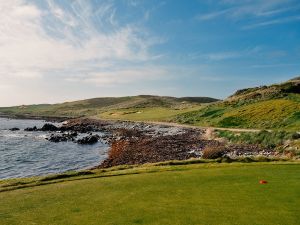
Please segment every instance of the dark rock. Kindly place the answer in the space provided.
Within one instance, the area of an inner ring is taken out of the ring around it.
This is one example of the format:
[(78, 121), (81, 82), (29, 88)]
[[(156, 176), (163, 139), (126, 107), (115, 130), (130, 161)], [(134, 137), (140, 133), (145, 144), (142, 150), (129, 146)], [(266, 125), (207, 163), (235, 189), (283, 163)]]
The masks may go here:
[(59, 129), (59, 128), (52, 124), (48, 123), (44, 124), (42, 128), (39, 130), (44, 131), (58, 131)]
[(97, 126), (91, 125), (81, 124), (77, 124), (79, 125), (69, 126), (63, 126), (59, 129), (62, 131), (75, 131), (81, 133), (95, 132), (99, 131), (99, 128)]
[(25, 128), (24, 131), (37, 131), (38, 130), (36, 126), (32, 127), (31, 129), (31, 127)]
[(69, 134), (73, 137), (77, 137), (78, 135), (79, 134), (75, 131), (73, 132), (72, 132)]
[(84, 137), (78, 140), (77, 141), (78, 144), (94, 144), (98, 142), (100, 138), (99, 135), (90, 135), (85, 137)]
[(55, 142), (73, 141), (74, 141), (74, 137), (73, 136), (71, 132), (71, 134), (69, 133), (66, 133), (62, 134), (50, 134), (52, 135), (48, 138), (46, 138), (48, 141)]
[(15, 127), (8, 130), (12, 131), (19, 131), (20, 129)]

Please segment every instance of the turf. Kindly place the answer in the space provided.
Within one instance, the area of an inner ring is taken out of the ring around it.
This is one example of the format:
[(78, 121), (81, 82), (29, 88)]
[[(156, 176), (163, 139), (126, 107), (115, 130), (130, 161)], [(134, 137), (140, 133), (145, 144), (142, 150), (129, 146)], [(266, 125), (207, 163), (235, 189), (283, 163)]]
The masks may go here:
[(196, 105), (194, 106), (190, 106), (189, 108), (177, 109), (158, 107), (137, 108), (113, 110), (108, 111), (97, 115), (98, 118), (105, 119), (131, 120), (134, 121), (170, 121), (172, 117), (173, 117), (180, 114), (200, 109), (204, 106), (200, 106)]
[[(181, 224), (215, 224), (219, 225), (226, 224), (234, 225), (259, 224), (263, 225), (274, 224), (299, 224), (300, 218), (299, 208), (300, 204), (300, 163), (282, 163), (278, 163), (224, 164), (199, 164), (175, 166), (149, 167), (136, 168), (114, 172), (114, 176), (97, 178), (90, 175), (80, 176), (74, 180), (4, 192), (0, 193), (0, 225), (29, 224), (87, 224), (91, 225), (96, 224)], [(269, 182), (264, 185), (259, 184), (260, 179), (264, 179)]]

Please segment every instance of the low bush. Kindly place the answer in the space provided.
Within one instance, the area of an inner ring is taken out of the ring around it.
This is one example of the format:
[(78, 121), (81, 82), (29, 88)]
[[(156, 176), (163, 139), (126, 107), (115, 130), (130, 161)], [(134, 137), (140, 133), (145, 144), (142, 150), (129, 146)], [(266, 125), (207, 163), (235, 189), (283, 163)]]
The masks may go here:
[(229, 116), (231, 117), (226, 117), (220, 121), (219, 121), (218, 125), (222, 127), (239, 127), (239, 126), (244, 124), (245, 123), (244, 119), (236, 116)]
[(292, 139), (296, 140), (294, 139), (300, 139), (300, 133), (296, 133), (292, 134)]
[(259, 144), (263, 147), (269, 148), (273, 148), (278, 147), (284, 144), (284, 142), (293, 138), (293, 134), (285, 131), (274, 131), (270, 132), (265, 130), (264, 131), (256, 132), (247, 132), (237, 133), (229, 131), (218, 131), (217, 135), (224, 138), (233, 143), (255, 144)]
[(215, 159), (221, 157), (226, 153), (226, 149), (225, 146), (208, 146), (204, 148), (202, 158), (207, 159)]

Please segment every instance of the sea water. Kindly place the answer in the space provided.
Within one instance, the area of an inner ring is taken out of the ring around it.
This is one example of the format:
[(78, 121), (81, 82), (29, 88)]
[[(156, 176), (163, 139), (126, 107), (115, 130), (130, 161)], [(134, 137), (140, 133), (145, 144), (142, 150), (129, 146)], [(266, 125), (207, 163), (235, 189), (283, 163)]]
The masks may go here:
[[(11, 178), (36, 176), (82, 169), (92, 167), (101, 163), (107, 156), (108, 146), (100, 142), (93, 145), (82, 145), (71, 142), (66, 142), (54, 143), (46, 140), (45, 138), (50, 135), (50, 132), (35, 131), (33, 132), (24, 131), (25, 128), (30, 127), (37, 126), (38, 128), (42, 127), (45, 121), (39, 120), (26, 120), (14, 119), (0, 118), (0, 179)], [(15, 127), (20, 128), (20, 131), (10, 131), (10, 129)]]

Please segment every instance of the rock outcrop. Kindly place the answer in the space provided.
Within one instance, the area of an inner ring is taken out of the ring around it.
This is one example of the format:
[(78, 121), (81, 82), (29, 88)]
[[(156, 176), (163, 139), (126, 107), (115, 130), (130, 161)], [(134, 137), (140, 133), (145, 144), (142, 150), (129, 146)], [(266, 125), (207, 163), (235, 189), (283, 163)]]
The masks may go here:
[(90, 135), (77, 140), (76, 143), (81, 144), (94, 144), (98, 142), (100, 138), (100, 136), (98, 135), (94, 135), (90, 134)]

